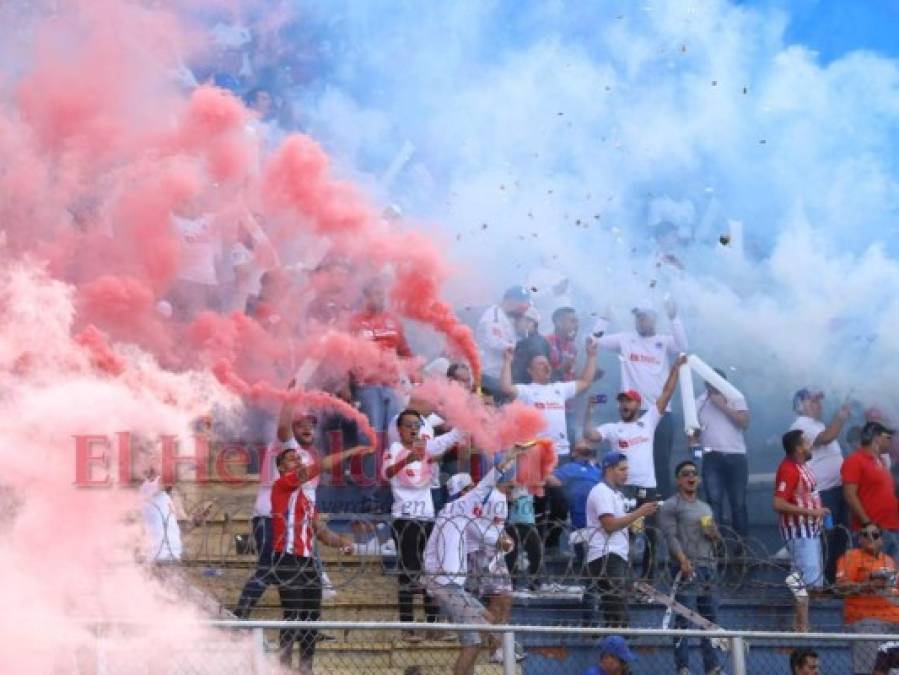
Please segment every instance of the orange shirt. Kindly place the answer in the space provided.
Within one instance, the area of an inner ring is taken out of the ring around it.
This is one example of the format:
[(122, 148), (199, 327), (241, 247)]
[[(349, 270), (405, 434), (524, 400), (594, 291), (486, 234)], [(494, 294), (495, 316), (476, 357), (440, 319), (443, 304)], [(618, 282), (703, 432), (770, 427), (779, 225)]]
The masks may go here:
[[(893, 604), (885, 594), (893, 593), (899, 603), (897, 587), (884, 588), (881, 595), (876, 592), (846, 596), (844, 603), (844, 620), (846, 624), (854, 623), (864, 618), (874, 619), (892, 623), (899, 623), (899, 606)], [(892, 558), (881, 552), (876, 557), (858, 548), (850, 550), (839, 559), (837, 566), (837, 582), (862, 583), (868, 581), (873, 572), (888, 571), (896, 572), (896, 565)]]

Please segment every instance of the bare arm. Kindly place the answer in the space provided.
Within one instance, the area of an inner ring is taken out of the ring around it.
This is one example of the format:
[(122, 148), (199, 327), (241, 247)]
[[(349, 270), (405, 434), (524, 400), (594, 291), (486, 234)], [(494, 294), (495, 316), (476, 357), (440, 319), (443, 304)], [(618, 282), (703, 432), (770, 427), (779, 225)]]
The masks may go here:
[(586, 345), (586, 351), (587, 359), (584, 368), (576, 382), (576, 393), (579, 394), (587, 390), (592, 384), (595, 378), (597, 366), (597, 356), (598, 348), (596, 344), (592, 339), (588, 339)]
[(583, 438), (592, 442), (602, 442), (602, 435), (597, 431), (592, 422), (592, 415), (594, 407), (594, 403), (592, 401), (588, 401), (585, 411), (585, 414), (583, 428)]
[(410, 450), (406, 456), (390, 465), (384, 469), (387, 480), (391, 479), (398, 473), (408, 465), (414, 462), (424, 460), (424, 447), (415, 446)]
[(656, 402), (657, 409), (660, 415), (664, 415), (669, 402), (676, 388), (678, 380), (680, 366), (687, 362), (686, 354), (682, 354), (674, 363), (670, 371), (661, 393)]
[(835, 415), (831, 422), (813, 441), (814, 446), (820, 446), (827, 445), (838, 438), (850, 413), (849, 405), (843, 405)]
[(376, 449), (372, 446), (368, 445), (359, 445), (339, 453), (330, 454), (321, 460), (320, 464), (322, 472), (328, 471), (332, 471), (335, 467), (339, 467), (342, 462), (355, 456), (371, 454)]
[(352, 550), (354, 541), (348, 537), (343, 536), (336, 533), (331, 530), (316, 516), (313, 522), (315, 533), (319, 540), (326, 545), (331, 547)]
[(512, 348), (507, 348), (503, 354), (503, 362), (500, 380), (500, 388), (503, 394), (514, 400), (517, 396), (517, 391), (512, 380), (512, 363), (514, 352)]
[(738, 411), (731, 408), (723, 395), (719, 393), (714, 393), (709, 396), (709, 401), (721, 410), (734, 425), (743, 430), (748, 429), (750, 416), (748, 411)]
[(817, 518), (825, 516), (829, 513), (829, 509), (825, 508), (821, 508), (815, 509), (802, 507), (792, 504), (780, 497), (775, 496), (773, 499), (773, 507), (776, 512), (785, 514), (800, 515)]
[(647, 502), (635, 510), (622, 516), (618, 517), (608, 514), (603, 515), (599, 517), (600, 523), (604, 530), (609, 534), (628, 527), (639, 518), (652, 515), (659, 508), (655, 502)]
[[(279, 412), (277, 428), (276, 434), (278, 441), (282, 443), (286, 442), (292, 438), (293, 404), (289, 399), (284, 401)], [(296, 383), (292, 379), (288, 386), (288, 390), (292, 389)]]
[(846, 501), (852, 512), (863, 525), (871, 522), (862, 505), (858, 496), (858, 485), (853, 483), (845, 483), (843, 486), (843, 493)]

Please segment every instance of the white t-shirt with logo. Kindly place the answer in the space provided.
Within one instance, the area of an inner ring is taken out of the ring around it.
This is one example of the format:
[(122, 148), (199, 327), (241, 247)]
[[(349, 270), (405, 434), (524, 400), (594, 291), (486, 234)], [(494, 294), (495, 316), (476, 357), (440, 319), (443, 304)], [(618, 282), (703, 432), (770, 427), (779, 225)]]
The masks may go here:
[[(743, 430), (732, 421), (721, 408), (710, 400), (707, 392), (697, 398), (696, 403), (698, 419), (701, 426), (701, 440), (703, 445), (713, 451), (728, 454), (746, 454), (746, 447)], [(742, 412), (749, 411), (745, 399), (741, 399), (732, 402), (727, 402), (727, 407), (733, 411)]]
[(469, 554), (483, 549), (494, 553), (499, 536), (503, 533), (508, 512), (508, 503), (505, 495), (494, 487), (486, 500), (472, 505), (471, 522), (466, 532)]
[[(431, 490), (435, 468), (431, 461), (415, 461), (407, 464), (391, 478), (387, 478), (387, 469), (405, 459), (410, 452), (400, 442), (394, 442), (384, 454), (382, 466), (382, 477), (390, 482), (393, 499), (392, 514), (394, 518), (420, 520), (434, 520), (435, 514)], [(433, 457), (433, 453), (429, 444), (425, 444), (426, 454)]]
[(517, 340), (517, 336), (513, 322), (506, 314), (500, 305), (494, 305), (487, 308), (480, 318), (476, 328), (476, 340), (480, 349), (482, 364), (482, 373), (498, 378), (500, 377), (504, 358), (504, 353), (507, 348), (514, 347)]
[[(687, 351), (686, 335), (680, 320), (676, 318), (671, 321), (672, 335), (657, 335), (645, 337), (633, 332), (604, 335), (598, 339), (598, 347), (620, 352), (621, 356), (621, 376), (622, 390), (635, 390), (641, 394), (644, 407), (651, 408), (661, 394), (671, 368), (670, 357)], [(672, 410), (670, 401), (667, 410)]]
[(554, 442), (556, 453), (560, 456), (568, 455), (570, 451), (570, 444), (567, 435), (567, 428), (565, 416), (565, 402), (575, 396), (577, 392), (577, 383), (573, 382), (558, 382), (546, 384), (521, 384), (515, 385), (518, 400), (534, 407), (541, 411), (547, 421), (546, 435)]
[(646, 488), (655, 488), (657, 485), (654, 467), (653, 450), (654, 433), (661, 419), (657, 406), (653, 404), (640, 418), (630, 422), (621, 421), (603, 424), (596, 428), (596, 432), (602, 436), (602, 440), (608, 442), (612, 450), (616, 450), (624, 454), (628, 461), (628, 485)]
[[(816, 479), (818, 491), (822, 491), (841, 485), (841, 468), (843, 460), (842, 449), (838, 441), (835, 439), (825, 446), (812, 446), (812, 456), (805, 465), (812, 471)], [(826, 429), (826, 425), (822, 422), (807, 416), (799, 416), (791, 425), (790, 430), (801, 430), (808, 443), (813, 444), (818, 435)]]
[(217, 285), (218, 279), (215, 262), (220, 246), (213, 230), (213, 220), (211, 215), (204, 215), (195, 219), (182, 218), (172, 215), (172, 221), (176, 232), (179, 236), (181, 244), (180, 268), (178, 274), (179, 279), (205, 285)]
[(625, 501), (622, 493), (612, 488), (603, 481), (594, 486), (588, 496), (586, 504), (586, 533), (588, 548), (586, 560), (590, 562), (611, 553), (616, 554), (627, 560), (629, 552), (628, 529), (624, 528), (618, 530), (611, 534), (607, 533), (601, 524), (600, 517), (608, 514), (617, 518), (626, 515)]

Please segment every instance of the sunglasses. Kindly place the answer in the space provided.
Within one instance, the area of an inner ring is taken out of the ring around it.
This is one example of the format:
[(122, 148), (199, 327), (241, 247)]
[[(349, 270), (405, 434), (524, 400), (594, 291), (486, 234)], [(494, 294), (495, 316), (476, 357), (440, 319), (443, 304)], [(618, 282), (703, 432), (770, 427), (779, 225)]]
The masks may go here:
[(698, 476), (698, 472), (695, 470), (682, 470), (678, 475), (678, 477), (694, 477)]
[(872, 539), (872, 540), (876, 540), (880, 539), (882, 535), (880, 531), (860, 531), (860, 536)]
[(408, 429), (413, 430), (420, 430), (422, 426), (420, 423), (403, 423), (401, 426)]

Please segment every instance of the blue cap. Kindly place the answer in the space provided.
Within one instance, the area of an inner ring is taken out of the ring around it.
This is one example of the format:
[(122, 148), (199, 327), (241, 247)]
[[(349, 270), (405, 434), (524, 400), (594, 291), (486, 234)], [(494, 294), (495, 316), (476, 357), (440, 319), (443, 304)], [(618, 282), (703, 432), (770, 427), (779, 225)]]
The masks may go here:
[(609, 635), (601, 639), (598, 646), (601, 655), (609, 654), (626, 663), (630, 663), (636, 660), (636, 655), (630, 650), (626, 641), (623, 637), (616, 635)]
[(610, 468), (618, 465), (622, 461), (627, 459), (626, 455), (617, 451), (610, 451), (603, 456), (602, 461), (602, 468), (603, 472)]
[(800, 412), (799, 408), (801, 404), (807, 400), (816, 398), (820, 399), (824, 398), (824, 394), (819, 390), (808, 387), (803, 387), (794, 394), (793, 401), (793, 407), (795, 411)]
[(513, 286), (506, 290), (503, 297), (504, 300), (514, 300), (524, 302), (529, 302), (531, 298), (528, 290), (522, 286)]

